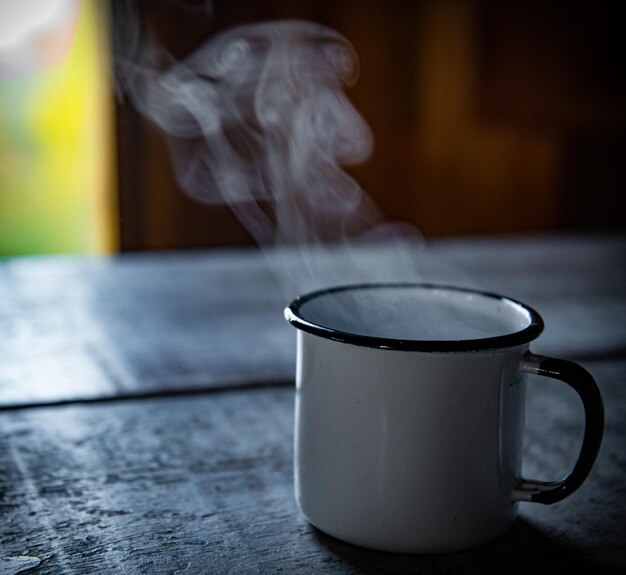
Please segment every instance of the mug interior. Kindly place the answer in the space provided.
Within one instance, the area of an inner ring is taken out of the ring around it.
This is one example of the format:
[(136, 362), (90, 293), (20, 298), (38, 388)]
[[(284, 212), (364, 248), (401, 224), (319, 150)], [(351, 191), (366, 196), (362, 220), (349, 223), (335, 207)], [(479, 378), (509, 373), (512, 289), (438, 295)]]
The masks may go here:
[(369, 346), (404, 349), (482, 349), (486, 347), (503, 347), (527, 342), (538, 336), (544, 325), (538, 313), (518, 301), (495, 294), (461, 288), (420, 284), (366, 284), (322, 290), (295, 300), (286, 311), (286, 318), (298, 328), (333, 339)]

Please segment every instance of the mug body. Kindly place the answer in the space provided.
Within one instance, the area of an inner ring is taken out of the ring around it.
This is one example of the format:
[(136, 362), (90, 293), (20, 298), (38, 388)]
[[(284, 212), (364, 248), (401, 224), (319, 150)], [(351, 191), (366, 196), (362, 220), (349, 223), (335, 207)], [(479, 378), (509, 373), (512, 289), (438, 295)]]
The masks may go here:
[(512, 495), (520, 474), (525, 382), (518, 365), (528, 346), (469, 352), (427, 352), (372, 348), (338, 341), (299, 331), (298, 338), (295, 443), (295, 488), (297, 504), (310, 522), (323, 531), (351, 543), (380, 550), (416, 553), (432, 553), (461, 550), (485, 543), (506, 532), (518, 511)]
[(295, 490), (298, 507), (313, 525), (333, 536), (365, 547), (395, 552), (432, 553), (463, 550), (492, 540), (508, 530), (518, 510), (514, 491), (519, 482), (524, 418), (525, 375), (520, 365), (529, 343), (540, 334), (544, 323), (535, 311), (510, 298), (460, 288), (414, 284), (365, 285), (332, 288), (296, 299), (285, 311), (286, 319), (298, 329), (295, 424)]

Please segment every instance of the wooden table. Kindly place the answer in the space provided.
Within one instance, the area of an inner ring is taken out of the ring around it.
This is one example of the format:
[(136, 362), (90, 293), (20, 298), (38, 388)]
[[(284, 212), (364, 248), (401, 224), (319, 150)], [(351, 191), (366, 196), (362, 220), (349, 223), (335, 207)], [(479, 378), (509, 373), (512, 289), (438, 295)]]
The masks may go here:
[[(569, 499), (552, 506), (521, 504), (521, 517), (507, 535), (492, 544), (467, 552), (448, 555), (413, 556), (373, 552), (338, 541), (312, 528), (296, 509), (292, 491), (292, 424), (295, 333), (281, 318), (286, 298), (258, 251), (227, 250), (135, 255), (96, 259), (51, 257), (4, 260), (0, 270), (0, 574), (139, 573), (444, 573), (493, 572), (524, 573), (578, 567), (595, 573), (626, 568), (626, 237), (618, 235), (560, 236), (451, 240), (431, 243), (425, 273), (429, 280), (476, 285), (521, 299), (541, 311), (548, 326), (533, 351), (577, 360), (596, 376), (606, 407), (605, 439), (596, 465), (585, 485)], [(582, 430), (582, 406), (568, 386), (537, 378), (529, 383), (524, 475), (553, 480), (566, 472), (575, 460)], [(376, 265), (385, 249), (362, 254)]]

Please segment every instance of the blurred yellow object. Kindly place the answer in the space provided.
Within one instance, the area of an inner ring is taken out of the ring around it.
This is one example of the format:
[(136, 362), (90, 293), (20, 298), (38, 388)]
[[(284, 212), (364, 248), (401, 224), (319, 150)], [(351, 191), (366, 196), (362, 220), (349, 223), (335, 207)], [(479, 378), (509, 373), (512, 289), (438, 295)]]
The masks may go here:
[[(106, 6), (97, 0), (56, 2), (64, 11), (62, 20), (58, 17), (50, 29), (39, 28), (17, 45), (0, 45), (0, 256), (49, 253), (108, 253), (117, 249), (115, 186), (113, 174), (113, 104), (110, 85), (109, 45)], [(1, 11), (14, 9), (15, 3), (6, 3), (0, 10), (0, 19), (7, 15)]]

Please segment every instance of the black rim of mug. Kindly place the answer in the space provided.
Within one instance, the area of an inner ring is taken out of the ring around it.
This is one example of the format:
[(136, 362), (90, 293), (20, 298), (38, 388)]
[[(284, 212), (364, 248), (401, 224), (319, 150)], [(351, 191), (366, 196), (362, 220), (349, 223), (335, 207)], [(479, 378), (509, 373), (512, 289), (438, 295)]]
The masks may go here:
[[(493, 350), (513, 347), (528, 343), (538, 337), (544, 329), (543, 319), (538, 312), (526, 304), (515, 299), (490, 292), (455, 286), (424, 283), (412, 283), (369, 283), (345, 285), (315, 291), (296, 298), (284, 310), (285, 319), (296, 328), (308, 333), (339, 342), (365, 347), (388, 350), (438, 352), (460, 352)], [(424, 340), (385, 338), (351, 333), (324, 326), (307, 320), (302, 317), (301, 308), (305, 303), (322, 296), (345, 291), (383, 288), (384, 289), (411, 288), (452, 291), (481, 296), (518, 306), (528, 312), (529, 324), (522, 330), (493, 337), (472, 339), (446, 340)]]

